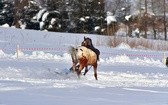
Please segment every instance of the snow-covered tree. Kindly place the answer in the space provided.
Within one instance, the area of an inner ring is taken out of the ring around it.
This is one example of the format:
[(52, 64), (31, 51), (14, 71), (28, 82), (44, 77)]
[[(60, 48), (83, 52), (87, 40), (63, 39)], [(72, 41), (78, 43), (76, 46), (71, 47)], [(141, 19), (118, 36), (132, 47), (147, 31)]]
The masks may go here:
[(28, 29), (34, 29), (39, 30), (40, 28), (39, 22), (37, 20), (36, 16), (39, 11), (40, 11), (40, 7), (39, 4), (36, 3), (38, 2), (31, 0), (28, 1), (28, 7), (27, 5), (24, 9), (24, 13), (23, 11), (24, 18), (22, 20), (23, 24), (25, 24), (25, 28)]
[(130, 11), (130, 7), (132, 2), (131, 0), (106, 0), (105, 5), (105, 11), (110, 11), (111, 12), (118, 17), (119, 16), (120, 16), (121, 11), (122, 13), (121, 9), (125, 8), (125, 11), (126, 9), (128, 13)]
[[(55, 31), (69, 32), (90, 33), (96, 33), (94, 28), (98, 26), (101, 27), (104, 25), (104, 21), (102, 21), (105, 16), (104, 15), (104, 0), (47, 0), (46, 3), (47, 3), (46, 6), (41, 6), (42, 8), (39, 12), (38, 14), (41, 18), (37, 19), (38, 20), (40, 24), (40, 28), (43, 30), (44, 29)], [(42, 20), (42, 16), (43, 17), (45, 17), (45, 20)], [(35, 0), (39, 2), (42, 0)], [(43, 2), (45, 2), (44, 0)], [(82, 19), (83, 17), (83, 21)]]
[[(104, 0), (86, 0), (80, 1), (82, 0), (76, 0), (79, 1), (74, 3), (72, 9), (75, 11), (72, 11), (72, 19), (76, 20), (77, 23), (76, 24), (77, 32), (88, 33), (100, 33), (99, 31), (103, 28), (104, 28), (105, 13), (104, 8)], [(98, 32), (97, 28), (95, 31), (95, 26), (96, 28), (98, 27), (100, 28)]]
[(10, 26), (12, 25), (14, 17), (13, 19), (13, 12), (12, 8), (13, 10), (13, 6), (12, 2), (11, 2), (7, 0), (0, 0), (0, 25), (7, 24)]

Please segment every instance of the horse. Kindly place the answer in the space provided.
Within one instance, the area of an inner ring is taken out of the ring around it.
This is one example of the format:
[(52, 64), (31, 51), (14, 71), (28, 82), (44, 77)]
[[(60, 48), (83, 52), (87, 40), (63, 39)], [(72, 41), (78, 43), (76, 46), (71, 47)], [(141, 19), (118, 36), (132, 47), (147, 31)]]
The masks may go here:
[[(83, 69), (83, 68), (88, 66), (89, 65), (93, 66), (94, 70), (94, 76), (96, 80), (98, 80), (97, 75), (97, 65), (98, 65), (97, 63), (98, 59), (97, 61), (97, 56), (95, 52), (88, 48), (84, 46), (80, 46), (76, 48), (72, 47), (71, 47), (70, 51), (73, 63), (73, 67), (72, 67), (75, 73), (76, 72), (79, 78), (81, 74), (81, 72)], [(79, 63), (79, 65), (76, 64)], [(84, 74), (86, 74), (85, 72)]]

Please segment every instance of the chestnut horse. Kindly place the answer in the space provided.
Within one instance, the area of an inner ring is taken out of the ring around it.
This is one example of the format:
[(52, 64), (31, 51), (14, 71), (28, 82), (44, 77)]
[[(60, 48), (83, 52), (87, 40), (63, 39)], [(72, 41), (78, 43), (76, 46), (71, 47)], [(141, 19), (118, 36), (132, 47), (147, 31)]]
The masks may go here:
[[(98, 80), (97, 75), (97, 60), (98, 62), (97, 56), (95, 52), (88, 48), (83, 46), (80, 46), (76, 48), (72, 47), (70, 50), (71, 55), (73, 63), (73, 69), (77, 74), (79, 78), (81, 74), (81, 72), (83, 69), (83, 68), (88, 66), (89, 65), (93, 66), (94, 70), (94, 76), (96, 80)], [(78, 65), (76, 64), (79, 63)], [(84, 74), (86, 74), (85, 72)]]

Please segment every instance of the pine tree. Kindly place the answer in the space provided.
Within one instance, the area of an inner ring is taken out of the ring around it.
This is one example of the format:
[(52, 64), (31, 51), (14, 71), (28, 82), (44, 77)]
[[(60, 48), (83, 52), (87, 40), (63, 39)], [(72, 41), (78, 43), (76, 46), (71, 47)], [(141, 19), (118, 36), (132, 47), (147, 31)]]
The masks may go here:
[(6, 24), (7, 23), (10, 27), (12, 25), (14, 17), (13, 19), (13, 13), (12, 8), (13, 10), (13, 6), (12, 2), (11, 2), (7, 0), (0, 0), (0, 25)]
[(75, 26), (73, 30), (74, 32), (81, 33), (96, 33), (95, 31), (95, 27), (98, 26), (103, 27), (105, 17), (104, 19), (104, 0), (77, 0), (74, 2), (70, 2), (71, 10), (72, 10), (71, 13), (71, 21), (74, 22)]
[(24, 9), (23, 16), (24, 14), (23, 22), (25, 23), (26, 27), (24, 28), (28, 29), (32, 29), (39, 30), (40, 28), (39, 23), (36, 18), (36, 16), (40, 9), (38, 5), (35, 1), (31, 0), (28, 2), (28, 6), (25, 8)]

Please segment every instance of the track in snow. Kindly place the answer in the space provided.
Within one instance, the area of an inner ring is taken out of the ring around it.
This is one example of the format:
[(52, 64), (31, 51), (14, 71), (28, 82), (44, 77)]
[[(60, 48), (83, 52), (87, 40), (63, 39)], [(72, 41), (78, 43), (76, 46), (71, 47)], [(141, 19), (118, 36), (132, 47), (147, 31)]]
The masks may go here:
[(4, 90), (4, 86), (8, 89), (19, 89), (32, 87), (37, 88), (47, 87), (48, 88), (67, 88), (90, 87), (102, 88), (111, 87), (168, 87), (168, 72), (167, 68), (163, 65), (161, 61), (147, 58), (141, 59), (139, 58), (131, 59), (127, 56), (123, 55), (101, 59), (99, 63), (98, 70), (98, 81), (94, 80), (93, 71), (92, 69), (88, 72), (86, 76), (82, 76), (79, 80), (76, 74), (67, 74), (68, 70), (71, 66), (71, 57), (67, 54), (63, 54), (63, 56), (54, 55), (47, 53), (48, 54), (42, 53), (34, 54), (30, 55), (22, 54), (21, 58), (17, 59), (15, 55), (11, 55), (1, 54), (0, 65), (0, 90)]
[(5, 86), (9, 87), (11, 86), (19, 89), (21, 85), (21, 87), (26, 87), (24, 88), (35, 86), (41, 87), (56, 88), (73, 88), (84, 87), (86, 86), (99, 88), (114, 87), (168, 87), (168, 74), (158, 73), (143, 73), (130, 71), (124, 72), (110, 71), (99, 71), (98, 74), (98, 81), (95, 80), (92, 71), (89, 71), (87, 75), (86, 76), (82, 76), (79, 80), (76, 75), (71, 73), (67, 74), (66, 72), (60, 72), (55, 73), (55, 71), (48, 70), (44, 70), (36, 71), (29, 69), (25, 70), (10, 68), (8, 68), (5, 70), (0, 69), (0, 79), (1, 83), (0, 85), (0, 89)]

